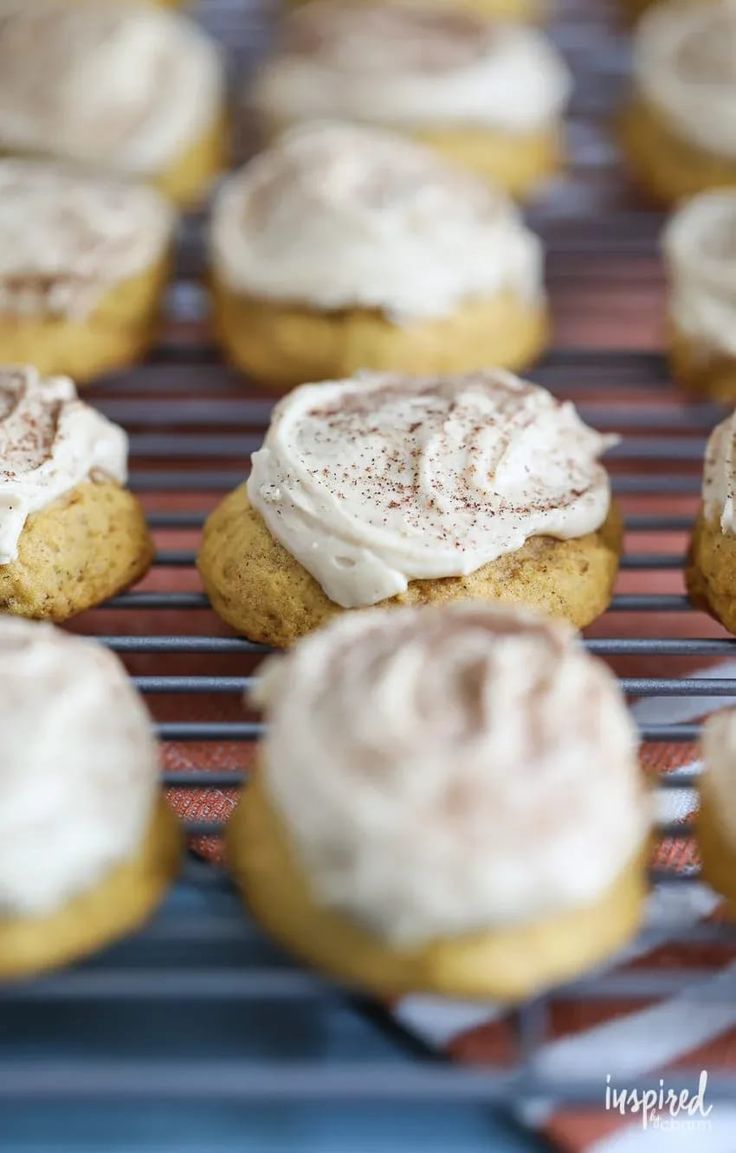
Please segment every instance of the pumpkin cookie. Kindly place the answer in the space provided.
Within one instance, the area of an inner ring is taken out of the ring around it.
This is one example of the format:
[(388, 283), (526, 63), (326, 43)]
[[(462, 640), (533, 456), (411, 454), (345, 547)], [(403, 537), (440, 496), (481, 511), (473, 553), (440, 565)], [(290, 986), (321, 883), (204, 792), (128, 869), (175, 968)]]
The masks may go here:
[(333, 117), (407, 133), (516, 196), (524, 197), (562, 166), (562, 123), (571, 83), (565, 64), (539, 31), (518, 24), (490, 21), (477, 14), (431, 3), (346, 3), (342, 0), (316, 0), (286, 16), (280, 46), (260, 71), (246, 100), (269, 132), (296, 124)]
[(636, 733), (615, 680), (607, 667), (585, 653), (568, 627), (523, 613), (467, 603), (453, 606), (377, 610), (337, 621), (268, 664), (256, 694), (269, 722), (256, 781), (246, 789), (226, 834), (228, 859), (251, 911), (280, 943), (327, 973), (385, 996), (420, 990), (450, 996), (517, 1001), (600, 963), (632, 936), (640, 920), (646, 888), (644, 861), (650, 814), (638, 765)]
[(707, 446), (704, 471), (702, 508), (695, 525), (686, 571), (686, 581), (691, 598), (697, 606), (709, 612), (731, 632), (736, 634), (736, 518), (733, 499), (734, 483), (734, 455), (736, 443), (736, 415), (731, 415), (712, 432)]
[(78, 399), (69, 378), (41, 378), (33, 367), (0, 369), (0, 612), (61, 621), (97, 604), (128, 587), (144, 575), (153, 558), (153, 546), (142, 509), (135, 497), (124, 487), (127, 471), (127, 440), (124, 431)]
[(159, 902), (177, 871), (181, 847), (177, 824), (159, 792), (158, 753), (147, 713), (116, 657), (96, 643), (60, 632), (51, 626), (0, 616), (0, 725), (3, 735), (3, 803), (0, 809), (0, 979), (25, 977), (79, 958), (139, 927)]
[(710, 717), (704, 724), (702, 742), (704, 770), (700, 780), (700, 809), (696, 822), (696, 832), (701, 855), (704, 879), (718, 892), (728, 899), (732, 914), (736, 911), (736, 814), (734, 810), (734, 786), (736, 782), (736, 710), (725, 710)]
[(656, 200), (669, 203), (711, 188), (736, 185), (736, 122), (732, 111), (736, 95), (736, 71), (732, 49), (736, 33), (736, 9), (730, 0), (711, 0), (707, 4), (685, 0), (665, 0), (647, 11), (637, 26), (635, 37), (634, 71), (635, 93), (621, 125), (623, 143), (634, 176)]
[(200, 201), (222, 165), (224, 153), (223, 68), (216, 46), (185, 16), (151, 4), (81, 4), (67, 0), (0, 0), (0, 151), (45, 156), (104, 169), (151, 182), (174, 201), (185, 206)]
[(238, 631), (255, 641), (284, 647), (338, 613), (379, 603), (395, 606), (471, 598), (529, 605), (584, 627), (609, 605), (618, 567), (622, 533), (619, 513), (611, 503), (608, 476), (598, 459), (609, 442), (582, 424), (572, 406), (555, 401), (546, 391), (502, 372), (489, 371), (468, 377), (427, 380), (387, 376), (303, 386), (278, 405), (262, 451), (255, 454), (249, 483), (226, 498), (207, 520), (198, 563), (206, 589), (216, 611)]
[(0, 159), (0, 362), (8, 364), (32, 363), (45, 375), (68, 374), (81, 384), (107, 371), (135, 362), (146, 352), (157, 332), (160, 302), (167, 276), (174, 217), (166, 201), (151, 188), (28, 160)]
[(736, 225), (736, 189), (703, 193), (684, 205), (672, 218), (665, 231), (663, 248), (668, 271), (669, 287), (668, 319), (669, 327), (670, 361), (674, 378), (694, 394), (732, 403), (736, 400)]
[(444, 162), (427, 149), (396, 136), (350, 125), (321, 125), (298, 128), (224, 184), (215, 204), (212, 237), (214, 316), (219, 339), (232, 361), (263, 384), (283, 391), (306, 381), (348, 376), (361, 369), (393, 370), (416, 374), (464, 372), (494, 364), (518, 369), (534, 361), (547, 343), (548, 325), (541, 242), (527, 229), (511, 203), (480, 180)]

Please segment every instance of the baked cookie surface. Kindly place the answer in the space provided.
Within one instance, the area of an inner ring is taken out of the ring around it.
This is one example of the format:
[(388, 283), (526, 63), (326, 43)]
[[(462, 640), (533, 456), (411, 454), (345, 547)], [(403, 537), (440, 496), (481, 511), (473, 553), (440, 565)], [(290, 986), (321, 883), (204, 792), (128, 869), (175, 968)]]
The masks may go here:
[[(208, 518), (197, 564), (208, 596), (216, 612), (239, 633), (256, 642), (283, 648), (326, 623), (332, 617), (345, 611), (329, 599), (313, 576), (272, 536), (260, 515), (251, 507), (244, 485), (228, 496)], [(603, 613), (610, 603), (619, 565), (623, 535), (622, 518), (614, 505), (601, 529), (578, 539), (562, 541), (546, 537), (531, 538), (521, 549), (488, 564), (467, 576), (412, 581), (405, 592), (383, 603), (396, 607), (473, 599), (534, 608), (583, 628)]]
[(143, 510), (137, 498), (125, 488), (111, 481), (99, 480), (81, 484), (29, 518), (19, 539), (17, 560), (0, 566), (0, 611), (33, 618), (63, 621), (120, 593), (142, 578), (153, 562), (154, 548)]
[(113, 868), (98, 885), (78, 895), (62, 908), (40, 917), (0, 917), (0, 980), (26, 978), (69, 963), (90, 954), (139, 928), (160, 903), (179, 871), (183, 845), (181, 830), (168, 804), (161, 798), (142, 843), (134, 857)]

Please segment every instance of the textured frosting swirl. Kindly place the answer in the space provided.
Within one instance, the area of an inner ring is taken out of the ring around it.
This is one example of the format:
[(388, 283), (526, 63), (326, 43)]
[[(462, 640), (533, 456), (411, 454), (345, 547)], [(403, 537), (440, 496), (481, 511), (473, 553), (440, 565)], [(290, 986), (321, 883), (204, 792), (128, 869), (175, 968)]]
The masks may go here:
[(0, 313), (23, 316), (60, 315), (81, 319), (88, 315), (113, 286), (144, 271), (163, 257), (171, 238), (174, 217), (166, 201), (150, 187), (110, 180), (53, 165), (26, 160), (0, 159)]
[(262, 768), (268, 795), (286, 827), (318, 901), (352, 917), (382, 937), (408, 944), (544, 917), (594, 901), (625, 867), (645, 839), (648, 817), (637, 764), (635, 731), (611, 672), (582, 649), (569, 628), (518, 612), (465, 603), (443, 608), (379, 610), (345, 616), (268, 663), (256, 697), (266, 708), (268, 728), (262, 751)]
[(732, 414), (719, 424), (711, 434), (706, 448), (702, 494), (705, 514), (709, 521), (719, 523), (723, 533), (736, 536), (736, 414)]
[(405, 591), (410, 580), (440, 578), (471, 573), (500, 556), (517, 550), (532, 536), (546, 535), (564, 539), (580, 537), (601, 527), (611, 504), (608, 475), (598, 460), (611, 441), (584, 425), (571, 404), (558, 402), (548, 392), (498, 369), (463, 377), (428, 379), (383, 375), (303, 386), (285, 397), (276, 408), (262, 449), (254, 454), (247, 496), (273, 535), (312, 574), (332, 601), (344, 607), (368, 606)]
[(694, 3), (690, 0), (664, 0), (648, 10), (639, 23), (635, 39), (634, 72), (637, 86), (642, 95), (665, 119), (676, 133), (692, 145), (729, 158), (736, 158), (736, 11), (734, 0), (711, 0), (707, 3)]
[(0, 0), (0, 149), (42, 154), (108, 167), (125, 173), (152, 174), (176, 160), (186, 147), (206, 131), (217, 114), (222, 98), (222, 69), (216, 49), (191, 21), (171, 10), (137, 4), (81, 4), (51, 0)]
[(99, 882), (110, 869), (133, 854), (144, 836), (158, 790), (157, 749), (146, 710), (115, 656), (96, 643), (64, 633), (50, 625), (0, 615), (0, 728), (2, 732), (2, 756), (0, 760), (0, 917), (47, 915)]
[(123, 484), (127, 476), (127, 437), (123, 430), (78, 398), (72, 381), (65, 377), (42, 378), (33, 367), (8, 367), (0, 369), (0, 564), (9, 564), (17, 558), (19, 540), (27, 518), (98, 472)]
[(736, 355), (736, 191), (721, 190), (701, 194), (685, 204), (671, 219), (665, 231), (663, 244), (670, 282), (669, 314), (675, 327), (705, 349)]
[(431, 4), (345, 4), (343, 0), (316, 0), (286, 17), (281, 46), (257, 76), (250, 100), (265, 116), (287, 122), (334, 116), (337, 109), (342, 119), (413, 128), (431, 125), (483, 126), (515, 134), (535, 132), (560, 120), (570, 92), (570, 75), (558, 54), (539, 32), (522, 25), (487, 21), (478, 16)]
[(718, 818), (723, 824), (725, 833), (736, 840), (736, 710), (731, 709), (721, 711), (709, 717), (703, 726), (702, 735), (702, 746), (704, 767), (708, 775), (709, 785), (717, 806)]
[(543, 259), (540, 241), (525, 226), (510, 201), (484, 181), (449, 164), (429, 150), (392, 134), (358, 126), (322, 124), (299, 127), (224, 183), (216, 202), (212, 230), (213, 259), (218, 273), (234, 291), (328, 309), (351, 307), (380, 308), (395, 320), (443, 316), (465, 300), (509, 290), (533, 302), (542, 295)]

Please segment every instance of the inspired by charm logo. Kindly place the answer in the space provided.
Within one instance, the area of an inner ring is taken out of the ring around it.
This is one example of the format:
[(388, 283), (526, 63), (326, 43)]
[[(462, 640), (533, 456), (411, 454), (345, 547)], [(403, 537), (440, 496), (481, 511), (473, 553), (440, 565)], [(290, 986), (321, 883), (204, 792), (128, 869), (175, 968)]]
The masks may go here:
[(611, 1073), (606, 1076), (605, 1109), (609, 1112), (616, 1112), (622, 1117), (640, 1116), (643, 1130), (651, 1128), (667, 1129), (686, 1128), (694, 1130), (710, 1128), (709, 1118), (713, 1108), (706, 1100), (708, 1077), (707, 1071), (703, 1070), (700, 1075), (697, 1091), (693, 1093), (686, 1089), (676, 1090), (666, 1086), (664, 1079), (659, 1079), (659, 1088), (643, 1090), (616, 1086)]

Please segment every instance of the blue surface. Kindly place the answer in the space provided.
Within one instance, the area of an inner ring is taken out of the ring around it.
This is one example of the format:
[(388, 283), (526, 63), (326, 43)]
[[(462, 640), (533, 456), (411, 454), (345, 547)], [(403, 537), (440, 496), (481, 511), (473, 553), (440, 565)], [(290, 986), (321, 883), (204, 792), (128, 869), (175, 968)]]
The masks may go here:
[[(420, 1058), (341, 994), (289, 1000), (208, 998), (167, 1000), (45, 995), (42, 982), (23, 995), (6, 991), (0, 1001), (0, 1068), (23, 1069), (31, 1079), (36, 1063), (54, 1061), (71, 1070), (77, 1061), (193, 1060), (243, 1058), (259, 1065), (301, 1060), (324, 1068), (327, 1087), (331, 1069), (358, 1061), (403, 1066)], [(536, 1153), (540, 1145), (478, 1105), (413, 1105), (289, 1104), (269, 1105), (112, 1103), (98, 1097), (91, 1103), (38, 1102), (0, 1103), (0, 1150), (16, 1153), (237, 1153), (452, 1153)], [(165, 983), (167, 973), (198, 969), (282, 969), (291, 963), (273, 948), (242, 918), (239, 905), (228, 890), (209, 886), (180, 886), (150, 931), (111, 950), (80, 969), (79, 973), (155, 971)], [(181, 930), (200, 923), (220, 925), (219, 939)]]

